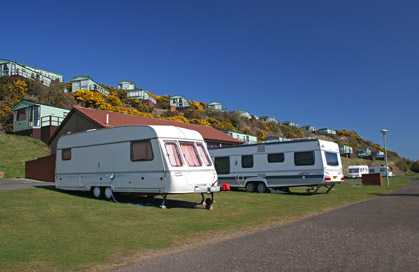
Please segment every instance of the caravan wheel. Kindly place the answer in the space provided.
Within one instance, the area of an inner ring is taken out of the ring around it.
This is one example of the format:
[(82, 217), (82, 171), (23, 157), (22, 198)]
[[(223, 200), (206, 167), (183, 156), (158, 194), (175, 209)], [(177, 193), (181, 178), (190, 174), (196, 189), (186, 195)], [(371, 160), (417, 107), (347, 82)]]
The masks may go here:
[(248, 182), (245, 187), (247, 188), (245, 189), (249, 192), (255, 192), (256, 188), (255, 183), (253, 182)]
[(92, 192), (92, 193), (94, 197), (95, 198), (99, 199), (103, 198), (104, 192), (103, 193), (103, 188), (97, 186), (93, 187)]
[(106, 187), (104, 191), (104, 194), (105, 198), (109, 200), (112, 199), (112, 192), (111, 187)]
[(265, 184), (266, 183), (261, 182), (260, 183), (259, 182), (257, 186), (257, 190), (259, 193), (263, 193), (267, 192), (268, 189), (267, 188)]

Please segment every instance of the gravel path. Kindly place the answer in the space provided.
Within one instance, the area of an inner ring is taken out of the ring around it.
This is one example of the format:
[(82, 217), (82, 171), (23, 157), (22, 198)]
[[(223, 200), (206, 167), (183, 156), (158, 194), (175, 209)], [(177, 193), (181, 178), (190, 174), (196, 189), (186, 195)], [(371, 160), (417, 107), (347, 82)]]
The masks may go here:
[(131, 266), (120, 268), (118, 272), (139, 271), (278, 271), (418, 271), (419, 263), (419, 179), (413, 179), (410, 185), (394, 193), (363, 202), (348, 206), (323, 214), (236, 238), (228, 239), (179, 252), (165, 254), (147, 261), (138, 262)]

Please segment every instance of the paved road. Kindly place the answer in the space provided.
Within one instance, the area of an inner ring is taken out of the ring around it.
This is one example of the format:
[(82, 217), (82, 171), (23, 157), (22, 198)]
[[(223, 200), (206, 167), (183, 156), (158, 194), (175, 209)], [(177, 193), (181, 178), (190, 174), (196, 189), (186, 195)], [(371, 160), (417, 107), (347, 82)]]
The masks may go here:
[(32, 188), (49, 187), (54, 187), (56, 183), (25, 179), (18, 178), (14, 178), (10, 179), (9, 178), (5, 179), (0, 179), (0, 191), (7, 191), (11, 190), (28, 189)]
[(225, 271), (404, 271), (419, 271), (419, 179), (416, 179), (407, 187), (390, 195), (384, 196), (338, 209), (333, 211), (241, 237), (226, 240), (185, 251), (170, 254), (131, 266), (122, 268), (118, 271)]

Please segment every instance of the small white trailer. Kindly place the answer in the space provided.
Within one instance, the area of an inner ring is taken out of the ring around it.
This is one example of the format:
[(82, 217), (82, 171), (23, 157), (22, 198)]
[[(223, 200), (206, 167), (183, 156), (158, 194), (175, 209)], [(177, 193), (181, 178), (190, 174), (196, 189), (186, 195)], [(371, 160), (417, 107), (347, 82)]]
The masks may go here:
[(220, 183), (228, 183), (231, 188), (238, 188), (242, 187), (251, 192), (269, 192), (268, 188), (281, 190), (289, 192), (290, 187), (308, 186), (307, 192), (317, 192), (321, 186), (325, 186), (328, 192), (334, 187), (336, 183), (344, 181), (344, 179), (338, 146), (336, 143), (315, 139), (310, 138), (285, 142), (262, 142), (255, 144), (216, 148), (209, 149), (210, 154), (214, 162), (218, 177)]
[(351, 165), (353, 166), (348, 166), (348, 177), (353, 178), (361, 178), (363, 174), (369, 174), (369, 167), (366, 165)]
[(111, 199), (114, 192), (142, 193), (150, 196), (163, 195), (163, 201), (160, 207), (165, 207), (165, 201), (168, 194), (200, 193), (204, 203), (204, 194), (209, 193), (213, 197), (206, 199), (207, 203), (212, 204), (214, 193), (220, 190), (217, 181), (217, 175), (201, 134), (192, 130), (171, 126), (123, 126), (83, 132), (66, 135), (60, 138), (57, 145), (55, 182), (56, 180), (56, 188), (64, 190), (91, 191), (94, 197)]

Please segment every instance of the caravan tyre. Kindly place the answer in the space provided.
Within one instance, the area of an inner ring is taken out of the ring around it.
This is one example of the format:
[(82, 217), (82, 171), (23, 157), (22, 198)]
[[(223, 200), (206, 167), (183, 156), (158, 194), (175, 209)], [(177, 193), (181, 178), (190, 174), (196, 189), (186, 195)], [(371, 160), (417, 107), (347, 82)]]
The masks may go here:
[(103, 198), (104, 192), (103, 193), (103, 188), (96, 186), (94, 188), (93, 186), (92, 193), (93, 197), (97, 199), (99, 199)]
[(255, 183), (253, 182), (248, 182), (245, 187), (247, 188), (245, 189), (249, 192), (255, 192), (256, 188)]
[(266, 187), (265, 183), (261, 182), (259, 184), (258, 182), (257, 188), (257, 192), (262, 193), (264, 193), (268, 191), (267, 186)]
[(106, 187), (104, 191), (104, 194), (105, 198), (109, 200), (112, 199), (112, 192), (111, 187)]

